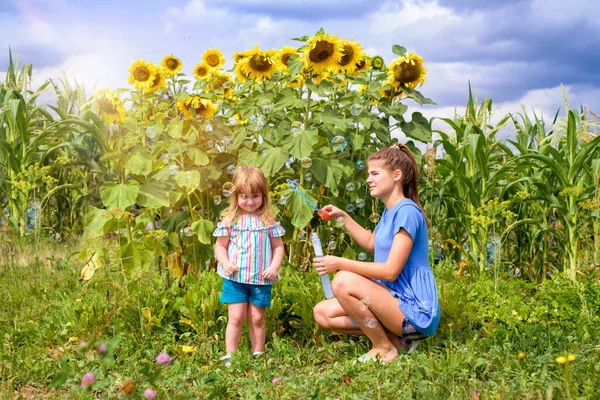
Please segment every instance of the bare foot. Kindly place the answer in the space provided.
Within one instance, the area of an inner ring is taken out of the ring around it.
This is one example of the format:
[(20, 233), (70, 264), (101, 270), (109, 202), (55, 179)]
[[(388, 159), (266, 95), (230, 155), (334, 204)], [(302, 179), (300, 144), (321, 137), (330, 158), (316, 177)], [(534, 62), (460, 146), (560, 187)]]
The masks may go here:
[(398, 351), (394, 346), (390, 347), (373, 348), (366, 354), (375, 359), (379, 356), (379, 360), (383, 363), (388, 363), (394, 360), (398, 355)]

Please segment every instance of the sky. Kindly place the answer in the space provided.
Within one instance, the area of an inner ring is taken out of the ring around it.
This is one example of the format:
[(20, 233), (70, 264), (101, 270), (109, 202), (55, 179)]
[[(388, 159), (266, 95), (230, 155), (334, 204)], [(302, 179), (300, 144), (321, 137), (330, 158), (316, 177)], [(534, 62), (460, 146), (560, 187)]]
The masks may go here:
[(3, 79), (8, 63), (8, 47), (19, 61), (33, 63), (35, 81), (39, 84), (48, 78), (61, 78), (63, 74), (82, 83), (90, 90), (96, 87), (128, 87), (128, 68), (132, 61), (142, 58), (159, 63), (164, 55), (173, 54), (183, 61), (183, 72), (190, 74), (207, 48), (219, 48), (227, 58), (226, 70), (232, 66), (231, 54), (258, 46), (262, 49), (279, 48), (287, 44), (298, 46), (291, 38), (312, 35), (322, 27), (331, 34), (358, 41), (369, 55), (382, 55), (388, 64), (393, 60), (392, 45), (398, 44), (421, 55), (428, 71), (426, 84), (419, 90), (437, 104), (422, 106), (408, 100), (409, 111), (419, 111), (428, 117), (451, 117), (456, 107), (461, 112), (466, 104), (469, 83), (480, 98), (487, 96), (494, 101), (494, 119), (498, 120), (509, 112), (520, 113), (524, 104), (528, 113), (534, 112), (549, 119), (559, 110), (565, 115), (561, 84), (565, 87), (570, 107), (585, 106), (600, 115), (600, 1), (594, 0), (216, 0), (131, 1), (113, 0), (0, 0), (0, 75)]

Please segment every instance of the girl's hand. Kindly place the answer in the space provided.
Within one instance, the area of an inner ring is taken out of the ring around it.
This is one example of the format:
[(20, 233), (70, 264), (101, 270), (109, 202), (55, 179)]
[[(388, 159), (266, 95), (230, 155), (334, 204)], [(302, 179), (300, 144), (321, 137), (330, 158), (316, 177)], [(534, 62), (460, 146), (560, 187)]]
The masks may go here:
[(234, 274), (238, 272), (239, 269), (240, 268), (232, 263), (231, 263), (226, 267), (224, 267), (224, 270), (226, 277), (229, 277)]
[(341, 216), (342, 217), (346, 218), (347, 215), (346, 212), (337, 207), (330, 204), (323, 207), (323, 210), (329, 214), (332, 218), (337, 218)]
[(261, 277), (264, 279), (271, 281), (275, 281), (279, 279), (279, 274), (277, 269), (273, 267), (269, 267), (265, 270), (264, 270)]
[(340, 257), (332, 256), (326, 256), (324, 257), (314, 258), (313, 261), (316, 270), (319, 275), (324, 275), (339, 270), (339, 262), (341, 259)]

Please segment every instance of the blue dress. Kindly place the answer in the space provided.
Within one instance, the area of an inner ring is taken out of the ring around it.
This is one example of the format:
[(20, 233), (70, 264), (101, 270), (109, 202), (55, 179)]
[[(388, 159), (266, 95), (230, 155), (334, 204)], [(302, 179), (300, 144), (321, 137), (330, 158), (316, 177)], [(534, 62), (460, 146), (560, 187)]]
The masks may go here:
[(428, 232), (425, 216), (416, 203), (409, 199), (403, 199), (388, 210), (384, 210), (380, 221), (375, 228), (374, 257), (375, 262), (383, 263), (387, 261), (394, 237), (402, 228), (406, 230), (413, 240), (413, 245), (409, 256), (398, 278), (394, 281), (374, 280), (388, 288), (394, 297), (398, 298), (400, 309), (408, 320), (418, 331), (430, 336), (434, 335), (439, 324), (440, 312), (436, 282), (429, 264), (428, 251)]

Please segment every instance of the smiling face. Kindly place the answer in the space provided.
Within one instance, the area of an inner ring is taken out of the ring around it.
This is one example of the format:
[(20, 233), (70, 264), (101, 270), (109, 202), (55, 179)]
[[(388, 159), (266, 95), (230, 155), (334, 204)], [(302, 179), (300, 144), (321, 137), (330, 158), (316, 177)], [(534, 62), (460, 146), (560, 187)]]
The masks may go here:
[(263, 198), (262, 194), (258, 193), (252, 193), (249, 191), (241, 191), (238, 195), (238, 205), (240, 209), (243, 213), (250, 214), (258, 214), (262, 210)]
[(397, 184), (400, 180), (402, 175), (401, 171), (398, 169), (391, 171), (385, 167), (385, 165), (382, 161), (376, 160), (368, 162), (368, 174), (366, 183), (369, 187), (370, 195), (375, 198), (384, 199), (388, 197), (393, 193), (397, 186)]

